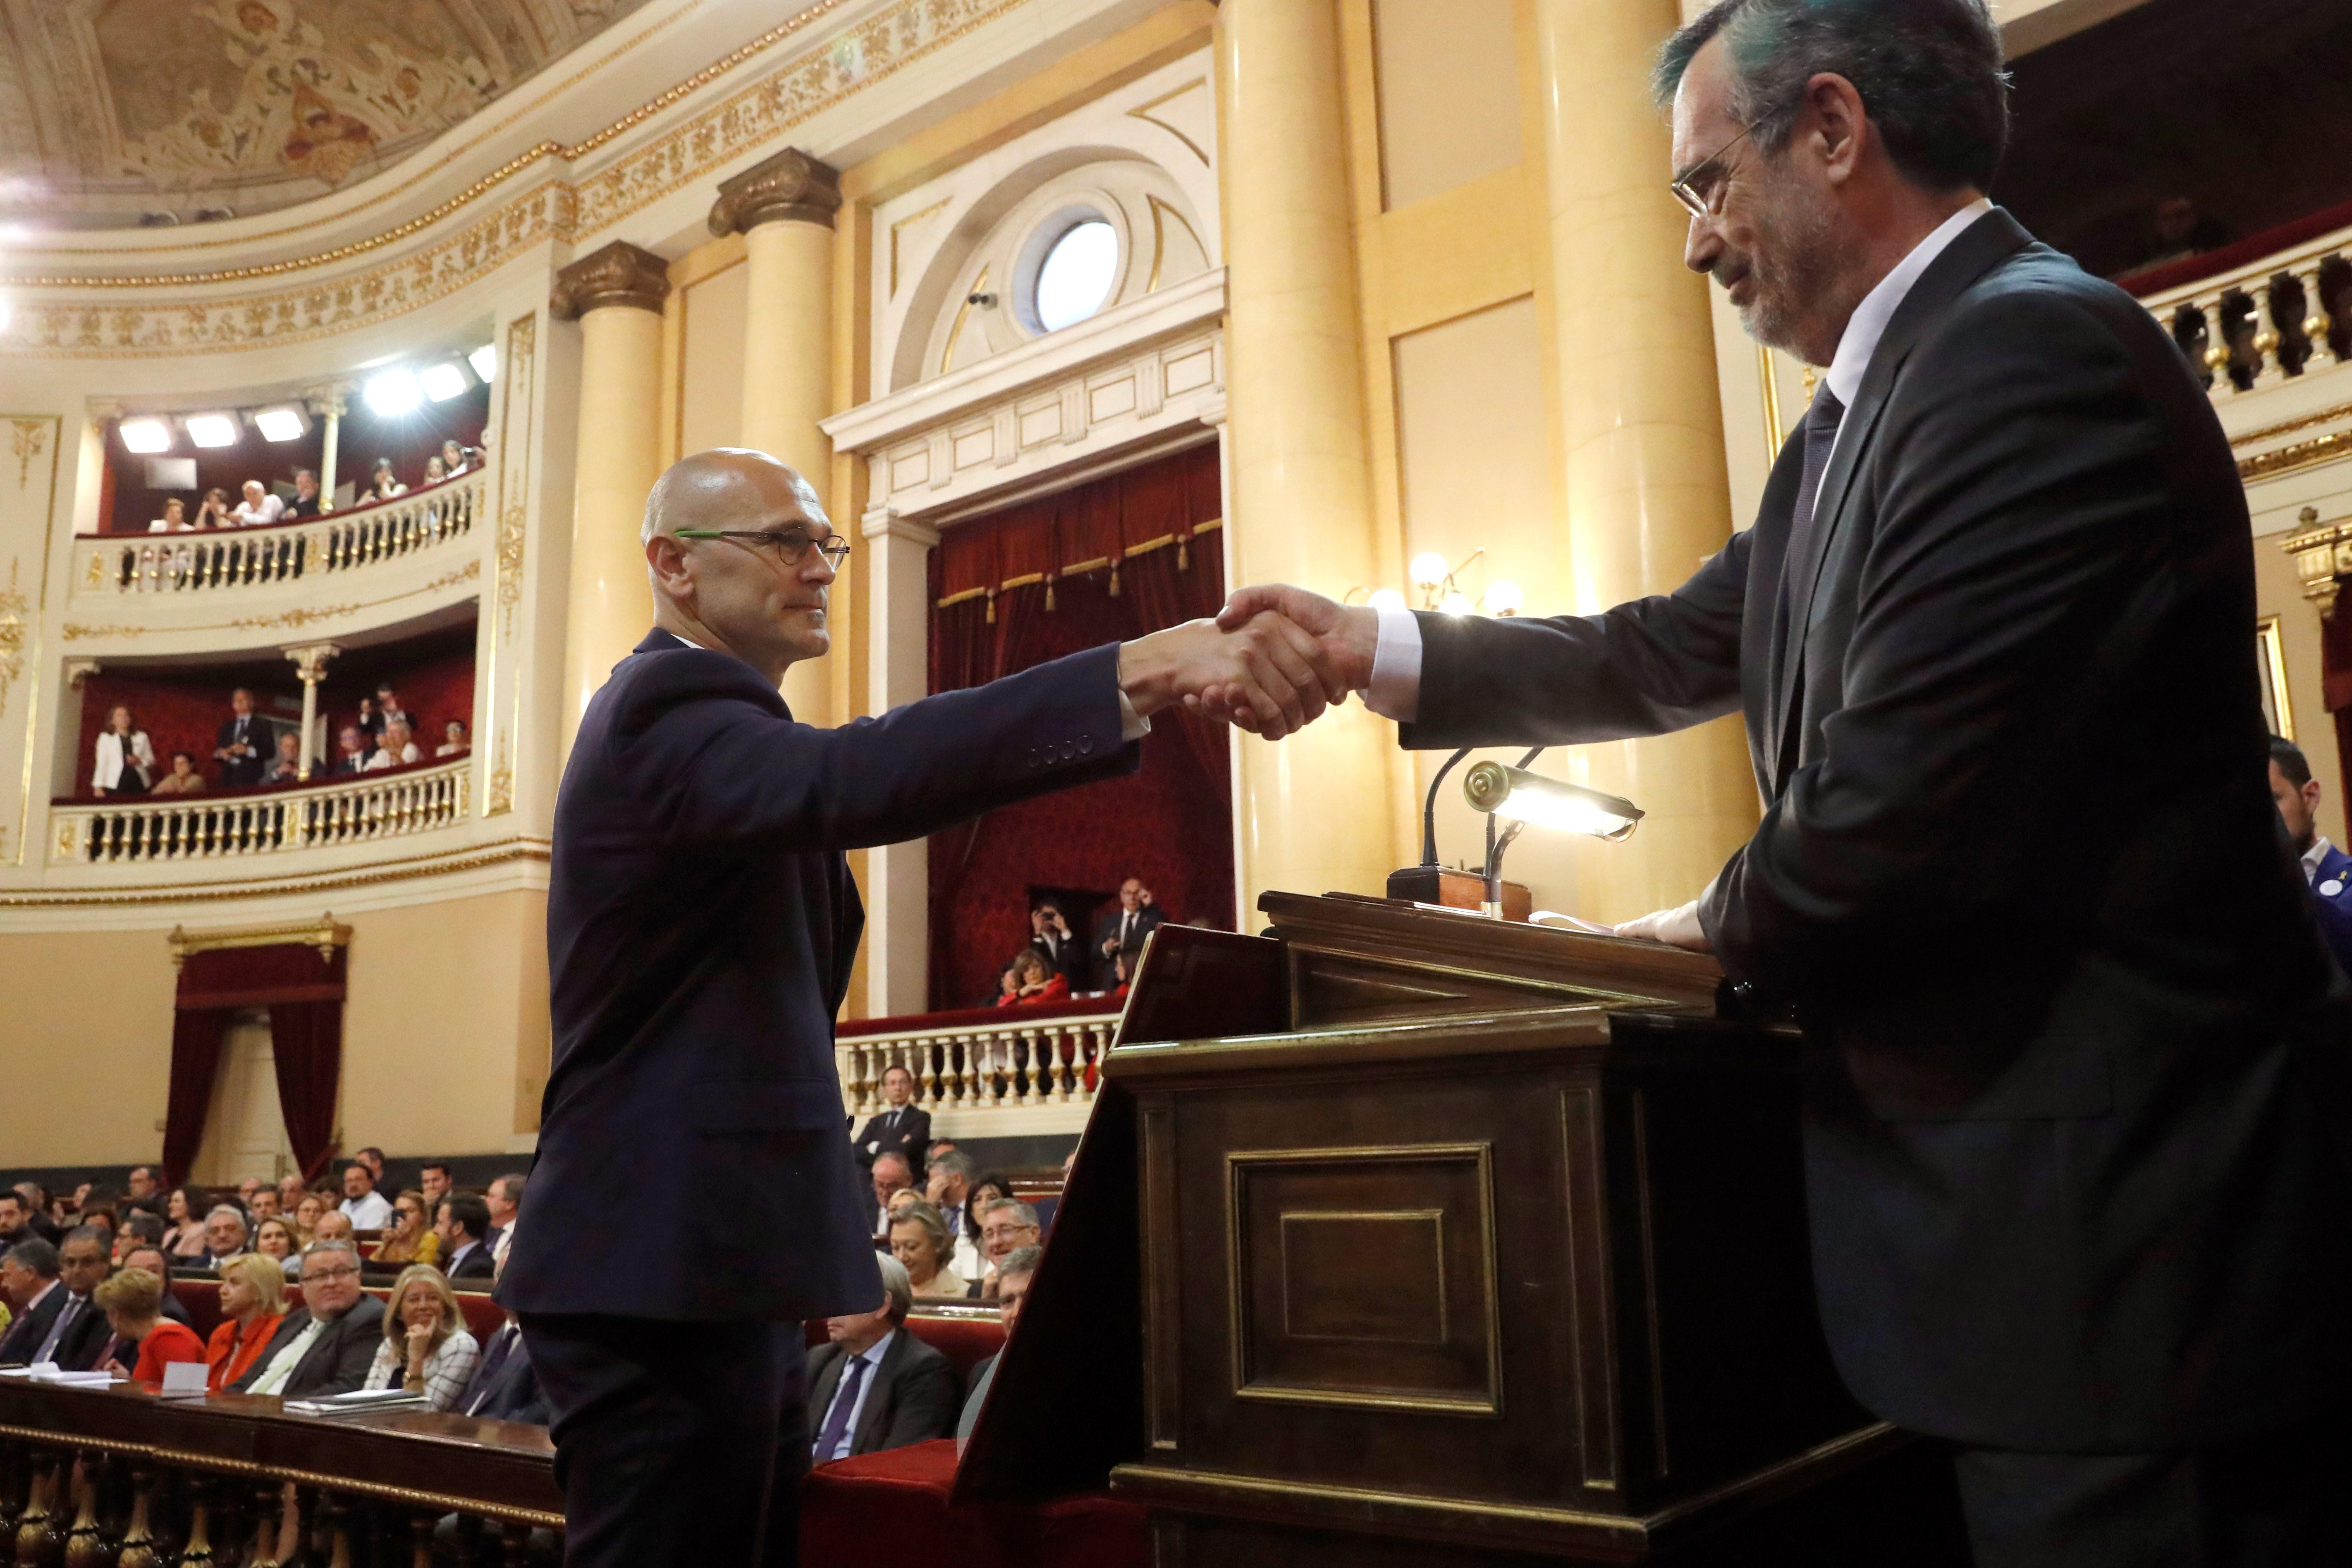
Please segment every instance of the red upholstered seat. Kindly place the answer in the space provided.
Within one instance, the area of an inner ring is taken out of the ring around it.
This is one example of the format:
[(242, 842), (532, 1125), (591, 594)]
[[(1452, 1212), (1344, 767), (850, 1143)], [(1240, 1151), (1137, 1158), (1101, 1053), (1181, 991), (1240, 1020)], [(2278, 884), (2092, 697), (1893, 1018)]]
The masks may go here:
[[(907, 1329), (932, 1348), (940, 1352), (956, 1369), (960, 1387), (969, 1390), (977, 1364), (1001, 1351), (1006, 1335), (1001, 1322), (992, 1318), (935, 1318), (917, 1314), (908, 1319)], [(810, 1320), (805, 1325), (805, 1343), (812, 1349), (827, 1342), (825, 1320)]]
[(871, 1568), (877, 1542), (887, 1542), (893, 1562), (955, 1562), (961, 1568), (1146, 1568), (1150, 1556), (1144, 1509), (1102, 1493), (1083, 1493), (1035, 1505), (950, 1505), (957, 1457), (954, 1439), (942, 1439), (817, 1466), (802, 1484), (802, 1563), (804, 1568)]

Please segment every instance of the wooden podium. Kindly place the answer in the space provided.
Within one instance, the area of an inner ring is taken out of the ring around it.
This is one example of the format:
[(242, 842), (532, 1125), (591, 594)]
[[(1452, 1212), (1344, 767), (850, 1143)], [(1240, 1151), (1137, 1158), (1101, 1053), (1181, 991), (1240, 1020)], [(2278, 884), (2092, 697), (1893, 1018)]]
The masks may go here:
[[(1493, 1564), (1520, 1559), (1762, 1563), (1803, 1499), (1921, 1490), (1913, 1446), (1855, 1406), (1832, 1372), (1812, 1300), (1799, 1137), (1798, 1039), (1717, 1016), (1721, 974), (1710, 959), (1673, 950), (1365, 899), (1266, 895), (1266, 938), (1164, 927), (1154, 936), (1049, 1248), (958, 1482), (958, 1498), (980, 1500), (1100, 1481), (1149, 1507), (1160, 1564)], [(1948, 1560), (1950, 1510), (1930, 1495), (1913, 1540), (1882, 1542), (1910, 1563)], [(1837, 1561), (1809, 1540), (1788, 1561)]]

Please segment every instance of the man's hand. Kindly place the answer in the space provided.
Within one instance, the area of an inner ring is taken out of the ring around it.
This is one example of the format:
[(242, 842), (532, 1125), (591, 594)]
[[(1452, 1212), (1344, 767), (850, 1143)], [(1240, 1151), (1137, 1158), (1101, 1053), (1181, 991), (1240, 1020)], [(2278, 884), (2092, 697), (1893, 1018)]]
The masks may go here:
[[(1269, 613), (1281, 616), (1306, 640), (1311, 651), (1302, 650), (1323, 680), (1327, 698), (1334, 704), (1370, 686), (1379, 632), (1378, 612), (1367, 606), (1349, 606), (1305, 590), (1282, 584), (1240, 589), (1232, 595), (1216, 620), (1220, 627), (1235, 628)], [(1244, 692), (1223, 687), (1202, 690), (1191, 705), (1213, 717), (1266, 734), (1255, 721)]]
[(1654, 912), (1614, 926), (1617, 936), (1654, 942), (1698, 952), (1711, 952), (1710, 943), (1698, 918), (1698, 900), (1673, 909)]
[(1286, 735), (1318, 718), (1328, 702), (1343, 699), (1347, 689), (1323, 664), (1326, 655), (1319, 641), (1276, 613), (1240, 617), (1229, 628), (1207, 618), (1187, 623), (1121, 645), (1119, 660), (1119, 686), (1143, 717), (1178, 704), (1206, 710), (1202, 693), (1216, 691), (1223, 710), (1213, 714), (1275, 739)]

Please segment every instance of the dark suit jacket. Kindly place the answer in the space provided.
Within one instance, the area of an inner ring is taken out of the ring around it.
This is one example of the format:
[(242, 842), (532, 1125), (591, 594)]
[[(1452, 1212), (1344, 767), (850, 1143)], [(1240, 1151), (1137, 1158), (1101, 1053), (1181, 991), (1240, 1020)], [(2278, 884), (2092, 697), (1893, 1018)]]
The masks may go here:
[(86, 1301), (77, 1319), (62, 1337), (54, 1353), (58, 1365), (65, 1371), (87, 1371), (95, 1369), (100, 1352), (111, 1337), (111, 1330), (104, 1311), (93, 1301)]
[(499, 1299), (517, 1312), (592, 1312), (668, 1319), (798, 1320), (872, 1310), (877, 1289), (868, 1181), (849, 1156), (832, 1034), (864, 916), (841, 851), (924, 836), (975, 813), (1137, 767), (1140, 749), (1121, 744), (1115, 646), (1068, 657), (978, 689), (950, 692), (826, 731), (794, 723), (774, 687), (734, 657), (689, 647), (655, 631), (587, 704), (558, 796), (548, 898), (553, 1054), (529, 1200), (532, 1217), (512, 1244)]
[(548, 1426), (551, 1419), (551, 1405), (538, 1384), (519, 1324), (509, 1323), (488, 1338), (471, 1378), (454, 1407), (457, 1414), (484, 1418)]
[[(362, 1385), (383, 1338), (383, 1304), (373, 1297), (363, 1295), (351, 1310), (326, 1326), (299, 1361), (279, 1393), (285, 1398), (311, 1398), (355, 1391)], [(303, 1308), (289, 1310), (257, 1360), (231, 1387), (231, 1392), (246, 1392), (265, 1373), (281, 1348), (306, 1329), (311, 1319)]]
[[(268, 763), (276, 753), (275, 731), (268, 719), (257, 712), (248, 716), (243, 739), (252, 752), (245, 757), (225, 759), (220, 763), (222, 788), (251, 787), (259, 784)], [(239, 721), (234, 715), (218, 728), (215, 748), (226, 748), (237, 740)]]
[(5, 1335), (0, 1337), (0, 1364), (31, 1364), (69, 1295), (61, 1283), (46, 1294), (29, 1311), (19, 1311), (14, 1316)]
[[(884, 1352), (852, 1436), (851, 1455), (862, 1455), (954, 1435), (959, 1411), (959, 1384), (951, 1363), (901, 1325)], [(838, 1343), (826, 1343), (809, 1353), (810, 1397), (807, 1426), (812, 1443), (821, 1431), (835, 1394), (840, 1386), (846, 1360)]]
[(478, 1243), (453, 1267), (444, 1270), (449, 1279), (488, 1279), (494, 1277), (496, 1269), (495, 1258), (488, 1243)]
[(857, 1163), (868, 1167), (883, 1153), (899, 1153), (908, 1161), (916, 1184), (920, 1186), (925, 1175), (925, 1153), (930, 1142), (930, 1117), (928, 1111), (910, 1105), (900, 1113), (897, 1129), (890, 1128), (887, 1111), (871, 1117), (854, 1142)]
[(1087, 942), (1074, 931), (1070, 935), (1052, 943), (1045, 937), (1033, 935), (1027, 945), (1047, 963), (1050, 973), (1064, 975), (1074, 991), (1092, 988), (1095, 965)]
[(1701, 921), (1731, 978), (1798, 1007), (1808, 1045), (1805, 1139), (1816, 1280), (1832, 1349), (1851, 1388), (1875, 1412), (1914, 1430), (2004, 1447), (2144, 1450), (2218, 1441), (2334, 1409), (2347, 1212), (2340, 1163), (2347, 1016), (2270, 804), (2251, 626), (2255, 609), (2248, 511), (2226, 437), (2179, 348), (2134, 300), (2036, 243), (1999, 210), (1972, 224), (1924, 273), (1892, 318), (1842, 427), (1802, 560), (1787, 562), (1803, 432), (1781, 453), (1758, 520), (1674, 594), (1556, 621), (1427, 616), (1419, 713), (1406, 744), (1583, 743), (1670, 731), (1736, 710), (1744, 714), (1764, 816), (1701, 900)]
[[(1118, 935), (1125, 912), (1115, 900), (1108, 910), (1097, 919), (1088, 954), (1097, 989), (1111, 989), (1118, 984), (1112, 958), (1105, 956), (1102, 948)], [(1120, 951), (1128, 957), (1130, 973), (1150, 931), (1165, 920), (1164, 912), (1155, 904), (1140, 907)]]

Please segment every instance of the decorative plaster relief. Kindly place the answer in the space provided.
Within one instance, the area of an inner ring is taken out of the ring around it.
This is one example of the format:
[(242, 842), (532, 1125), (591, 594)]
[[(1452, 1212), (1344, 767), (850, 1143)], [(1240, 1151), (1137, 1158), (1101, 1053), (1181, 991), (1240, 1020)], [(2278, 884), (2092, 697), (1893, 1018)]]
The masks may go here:
[[(38, 737), (42, 619), (48, 574), (51, 519), (61, 443), (62, 416), (56, 415), (0, 415), (9, 428), (11, 465), (0, 468), (0, 864), (22, 865), (32, 799), (32, 769)], [(13, 721), (19, 711), (24, 721), (20, 730)]]

